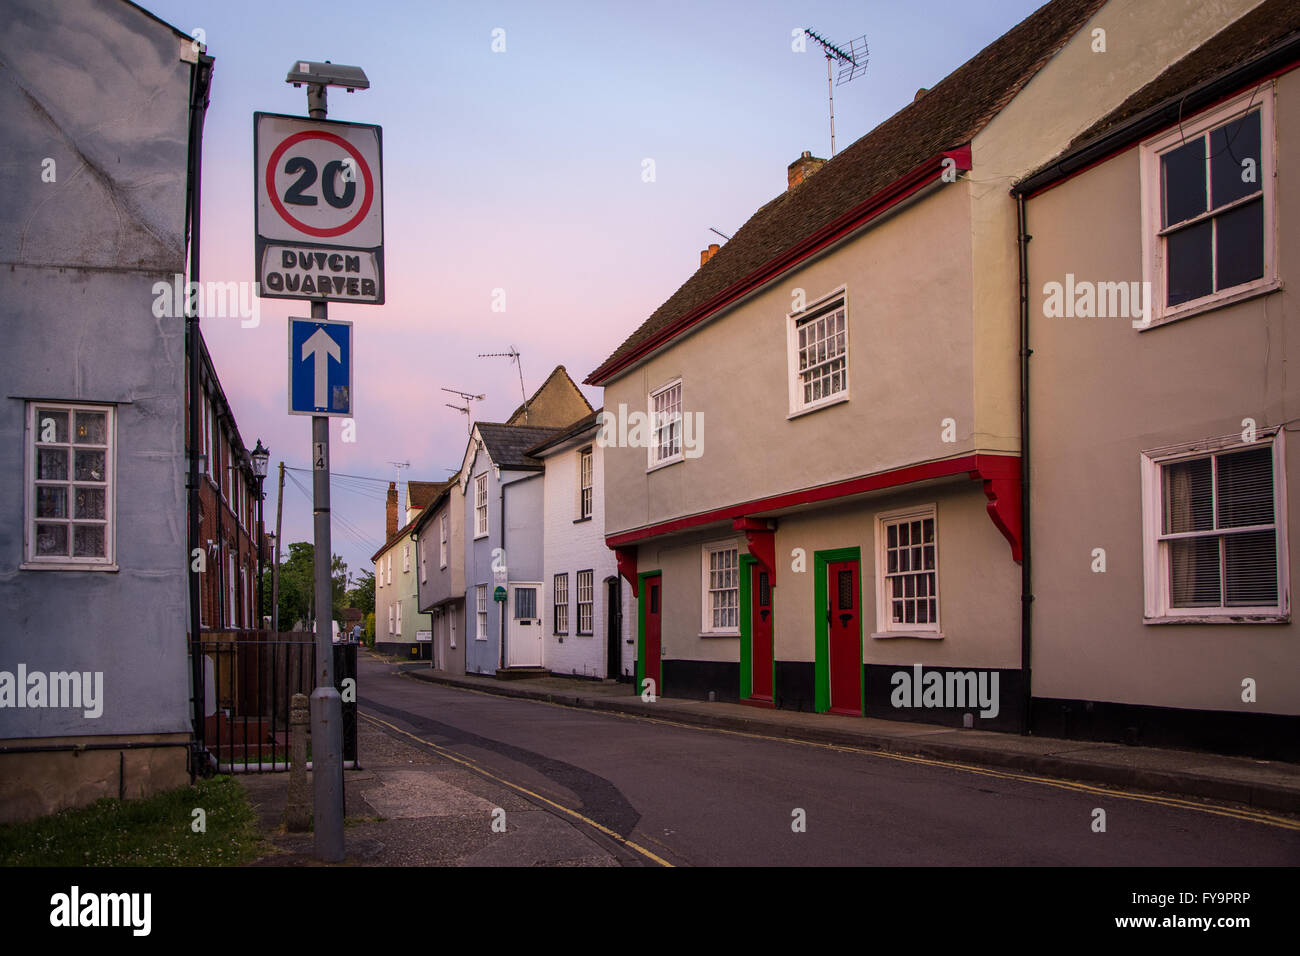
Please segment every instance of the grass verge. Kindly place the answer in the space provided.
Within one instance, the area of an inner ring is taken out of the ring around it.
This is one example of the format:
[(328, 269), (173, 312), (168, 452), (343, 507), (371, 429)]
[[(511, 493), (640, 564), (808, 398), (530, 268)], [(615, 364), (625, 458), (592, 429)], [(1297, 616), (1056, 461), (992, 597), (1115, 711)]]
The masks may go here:
[[(230, 776), (215, 776), (184, 787), (136, 800), (102, 799), (85, 808), (66, 810), (34, 821), (0, 825), (0, 866), (228, 866), (245, 864), (267, 851), (257, 829), (257, 818), (239, 783)], [(205, 832), (195, 832), (196, 808), (204, 811)]]

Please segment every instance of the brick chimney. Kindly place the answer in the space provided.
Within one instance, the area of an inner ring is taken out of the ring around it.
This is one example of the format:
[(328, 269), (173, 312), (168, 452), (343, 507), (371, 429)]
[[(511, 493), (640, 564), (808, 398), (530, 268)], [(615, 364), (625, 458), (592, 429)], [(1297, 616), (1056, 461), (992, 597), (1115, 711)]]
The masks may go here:
[(700, 265), (702, 266), (708, 262), (718, 252), (720, 247), (719, 244), (714, 243), (709, 245), (707, 249), (701, 251), (700, 256)]
[(390, 481), (387, 493), (386, 508), (386, 529), (385, 540), (391, 539), (396, 533), (398, 529), (398, 493), (395, 482)]
[(803, 151), (800, 157), (788, 166), (787, 174), (788, 178), (788, 190), (791, 190), (810, 177), (826, 163), (825, 159), (814, 157), (810, 151)]

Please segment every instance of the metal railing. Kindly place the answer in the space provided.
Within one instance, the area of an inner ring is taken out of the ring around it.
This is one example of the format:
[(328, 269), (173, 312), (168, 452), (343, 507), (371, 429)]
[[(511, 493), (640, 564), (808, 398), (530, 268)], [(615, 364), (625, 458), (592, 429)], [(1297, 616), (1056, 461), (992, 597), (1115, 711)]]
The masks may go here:
[[(211, 769), (221, 773), (288, 771), (291, 749), (290, 702), (295, 693), (312, 694), (317, 649), (311, 632), (286, 632), (278, 634), (257, 630), (202, 632), (204, 721), (196, 730)], [(344, 766), (357, 766), (356, 711), (357, 644), (341, 643), (333, 645), (335, 685), (343, 695), (342, 716)], [(350, 691), (345, 689), (344, 681), (350, 678), (354, 682)]]

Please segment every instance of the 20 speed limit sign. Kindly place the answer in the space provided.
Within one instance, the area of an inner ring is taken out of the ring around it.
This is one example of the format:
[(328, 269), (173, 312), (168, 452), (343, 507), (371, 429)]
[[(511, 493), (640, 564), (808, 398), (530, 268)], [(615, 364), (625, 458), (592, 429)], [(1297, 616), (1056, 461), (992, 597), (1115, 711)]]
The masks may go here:
[(258, 112), (254, 114), (256, 275), (262, 297), (383, 304), (382, 129), (376, 125), (314, 120), (301, 117)]

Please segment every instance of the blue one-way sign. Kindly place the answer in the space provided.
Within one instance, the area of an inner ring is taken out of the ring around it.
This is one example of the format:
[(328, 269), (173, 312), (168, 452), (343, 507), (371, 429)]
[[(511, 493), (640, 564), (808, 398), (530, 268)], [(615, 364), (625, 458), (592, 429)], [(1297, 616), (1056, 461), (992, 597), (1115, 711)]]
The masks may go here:
[(289, 413), (316, 416), (352, 416), (352, 323), (291, 317), (289, 321)]

